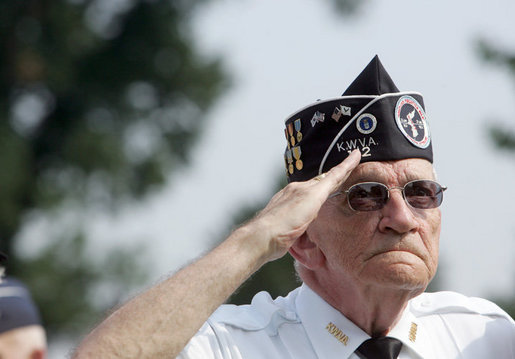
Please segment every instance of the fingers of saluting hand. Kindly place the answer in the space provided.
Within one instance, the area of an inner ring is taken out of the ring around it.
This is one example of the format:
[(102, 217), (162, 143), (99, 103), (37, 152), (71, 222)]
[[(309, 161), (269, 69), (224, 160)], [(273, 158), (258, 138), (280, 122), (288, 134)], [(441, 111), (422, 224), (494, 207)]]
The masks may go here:
[(354, 168), (356, 168), (359, 163), (361, 158), (361, 154), (359, 150), (354, 150), (346, 159), (326, 173), (324, 173), (313, 178), (311, 181), (318, 182), (318, 187), (322, 188), (319, 190), (324, 190), (326, 197), (330, 194), (338, 190), (348, 177)]
[(257, 217), (256, 220), (260, 220), (265, 226), (271, 240), (278, 242), (279, 246), (286, 250), (300, 236), (304, 233), (308, 226), (316, 217), (322, 205), (330, 194), (337, 191), (360, 161), (361, 155), (359, 150), (355, 150), (341, 163), (325, 173), (305, 182), (294, 182), (289, 184), (274, 196), (269, 203)]

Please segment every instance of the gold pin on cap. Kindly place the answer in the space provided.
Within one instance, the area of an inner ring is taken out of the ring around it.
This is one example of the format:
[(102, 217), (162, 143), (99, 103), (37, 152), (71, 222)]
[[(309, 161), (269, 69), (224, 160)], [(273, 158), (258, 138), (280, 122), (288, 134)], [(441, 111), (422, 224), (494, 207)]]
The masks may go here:
[(296, 146), (292, 148), (293, 156), (295, 158), (296, 162), (295, 161), (295, 166), (299, 171), (302, 170), (303, 166), (303, 163), (301, 159), (301, 150), (300, 146)]
[(293, 123), (289, 123), (287, 127), (288, 128), (288, 132), (290, 136), (290, 140), (291, 146), (294, 146), (295, 144), (295, 137), (293, 136), (293, 132), (294, 126), (293, 128)]
[(294, 121), (294, 125), (295, 129), (297, 132), (297, 142), (300, 142), (302, 140), (303, 136), (302, 132), (301, 131), (301, 119), (299, 118)]

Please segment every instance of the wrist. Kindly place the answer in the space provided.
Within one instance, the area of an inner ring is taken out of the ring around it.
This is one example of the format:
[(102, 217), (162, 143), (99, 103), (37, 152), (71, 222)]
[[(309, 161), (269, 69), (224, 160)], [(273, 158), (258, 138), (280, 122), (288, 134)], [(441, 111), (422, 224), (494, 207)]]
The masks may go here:
[(275, 228), (272, 223), (268, 223), (264, 217), (257, 217), (245, 224), (234, 231), (233, 235), (240, 241), (244, 251), (250, 252), (256, 259), (257, 263), (261, 266), (268, 262), (279, 258), (286, 254), (288, 248), (280, 245), (279, 236), (275, 235), (272, 229)]

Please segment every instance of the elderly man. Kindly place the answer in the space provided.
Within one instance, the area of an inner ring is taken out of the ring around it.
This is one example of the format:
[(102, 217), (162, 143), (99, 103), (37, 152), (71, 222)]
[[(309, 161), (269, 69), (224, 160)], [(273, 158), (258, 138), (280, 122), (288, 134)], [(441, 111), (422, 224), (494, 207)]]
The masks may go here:
[(45, 332), (41, 324), (39, 314), (37, 309), (33, 302), (27, 289), (22, 283), (12, 278), (2, 279), (0, 286), (0, 359), (42, 359), (46, 358), (46, 339)]
[[(513, 358), (515, 351), (515, 326), (513, 320), (495, 305), (487, 301), (450, 292), (431, 294), (422, 293), (436, 273), (441, 216), (439, 208), (445, 188), (436, 181), (432, 163), (431, 139), (421, 94), (412, 92), (400, 93), (376, 56), (340, 98), (317, 102), (298, 111), (286, 120), (286, 141), (285, 164), (290, 184), (272, 198), (268, 205), (254, 219), (233, 232), (229, 238), (207, 255), (123, 306), (87, 337), (75, 353), (78, 358), (120, 357), (135, 358), (176, 357), (185, 358)], [(249, 306), (220, 305), (244, 281), (265, 263), (283, 256), (288, 252), (294, 257), (303, 285), (284, 298), (273, 299), (265, 292), (257, 294)]]

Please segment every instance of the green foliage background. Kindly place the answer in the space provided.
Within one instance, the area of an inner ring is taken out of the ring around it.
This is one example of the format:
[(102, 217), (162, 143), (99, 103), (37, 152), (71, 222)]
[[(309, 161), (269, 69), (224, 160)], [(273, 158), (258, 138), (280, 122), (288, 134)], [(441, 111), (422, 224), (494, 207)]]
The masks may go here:
[[(80, 213), (94, 210), (106, 216), (158, 189), (188, 162), (189, 153), (205, 124), (205, 114), (229, 85), (229, 75), (217, 57), (204, 58), (197, 51), (190, 27), (192, 16), (207, 0), (26, 0), (0, 2), (0, 180), (0, 250), (9, 255), (8, 274), (19, 278), (29, 286), (42, 314), (50, 339), (63, 335), (74, 337), (98, 321), (105, 311), (117, 303), (146, 278), (144, 247), (127, 247), (98, 251), (88, 244)], [(51, 230), (40, 233), (32, 240), (44, 244), (29, 253), (20, 246), (20, 233), (35, 218), (44, 218)], [(357, 10), (358, 0), (329, 0), (340, 14), (347, 14)]]
[[(229, 85), (231, 80), (220, 58), (204, 58), (197, 50), (190, 30), (192, 15), (206, 0), (139, 0), (127, 1), (91, 0), (28, 0), (0, 2), (0, 186), (0, 250), (9, 254), (8, 274), (18, 277), (29, 286), (40, 309), (51, 340), (62, 335), (74, 337), (85, 331), (146, 278), (144, 247), (125, 246), (110, 251), (91, 249), (80, 220), (70, 221), (64, 230), (58, 220), (63, 215), (93, 208), (108, 215), (119, 208), (158, 190), (175, 173), (188, 164), (189, 154), (205, 124), (205, 114)], [(232, 303), (247, 303), (258, 290), (267, 290), (274, 296), (283, 295), (298, 285), (290, 256), (266, 265), (239, 289), (231, 299)], [(54, 231), (39, 234), (44, 245), (34, 253), (28, 254), (19, 248), (19, 236), (31, 219), (39, 216), (45, 217)], [(509, 68), (515, 80), (515, 54), (495, 48), (482, 40), (480, 50), (485, 61)], [(502, 150), (515, 152), (515, 131), (495, 123), (490, 129), (492, 141)], [(366, 3), (355, 0), (328, 0), (342, 16), (355, 15)], [(235, 225), (251, 217), (261, 206), (242, 209), (234, 221)], [(501, 304), (515, 317), (514, 300), (502, 300)], [(286, 183), (280, 178), (276, 190)]]
[[(508, 119), (492, 118), (494, 119), (487, 119), (489, 136), (492, 142), (499, 150), (512, 155), (515, 163), (515, 115)], [(507, 69), (510, 76), (506, 79), (515, 83), (515, 50), (501, 48), (493, 44), (486, 40), (482, 39), (478, 41), (478, 52), (481, 58), (487, 63), (502, 69)], [(512, 316), (515, 319), (515, 297), (511, 298), (500, 298), (494, 301)]]
[(44, 249), (35, 255), (25, 257), (17, 248), (17, 236), (29, 216), (60, 214), (94, 207), (106, 213), (161, 186), (172, 173), (184, 165), (204, 123), (204, 114), (228, 85), (228, 77), (217, 58), (201, 58), (188, 29), (191, 12), (203, 1), (44, 1), (0, 1), (0, 164), (0, 249), (9, 255), (8, 274), (18, 277), (29, 285), (42, 312), (43, 319), (51, 338), (56, 334), (72, 335), (92, 324), (103, 310), (114, 304), (144, 277), (145, 272), (138, 261), (140, 248), (118, 248), (108, 253), (90, 252), (80, 224), (72, 225), (67, 233), (41, 233)]

